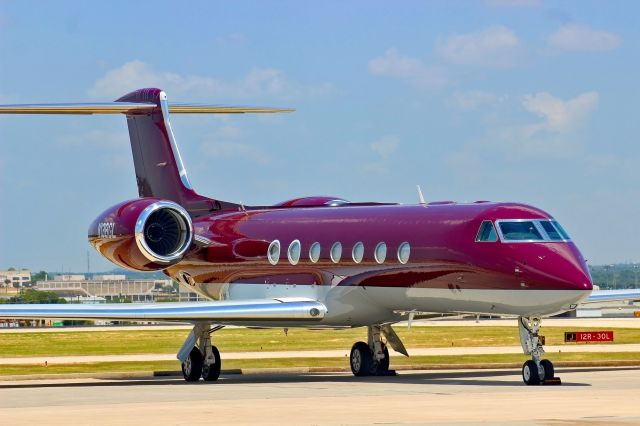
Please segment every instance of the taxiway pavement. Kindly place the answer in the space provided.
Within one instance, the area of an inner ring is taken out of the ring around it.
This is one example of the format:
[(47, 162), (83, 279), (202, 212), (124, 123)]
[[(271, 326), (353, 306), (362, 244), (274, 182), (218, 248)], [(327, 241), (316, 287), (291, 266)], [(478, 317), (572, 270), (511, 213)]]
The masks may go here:
[(595, 425), (640, 423), (640, 368), (616, 368), (597, 371), (586, 369), (557, 369), (564, 384), (560, 386), (525, 386), (516, 370), (478, 371), (405, 372), (395, 377), (354, 378), (349, 374), (312, 374), (238, 375), (222, 376), (219, 382), (188, 384), (179, 379), (163, 378), (148, 380), (63, 380), (8, 382), (0, 383), (0, 417), (2, 424), (13, 425), (47, 424), (52, 425), (84, 424), (101, 425), (180, 424), (197, 425), (204, 424), (269, 425), (294, 424), (299, 425), (424, 424), (476, 424), (482, 422), (493, 424)]

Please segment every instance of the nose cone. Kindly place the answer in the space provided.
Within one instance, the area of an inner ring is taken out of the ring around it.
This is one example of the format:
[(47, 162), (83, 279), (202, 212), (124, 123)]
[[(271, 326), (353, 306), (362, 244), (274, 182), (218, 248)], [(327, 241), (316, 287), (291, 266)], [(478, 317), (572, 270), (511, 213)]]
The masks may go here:
[(559, 290), (574, 290), (591, 291), (593, 287), (591, 276), (587, 265), (582, 255), (575, 245), (571, 242), (555, 243), (545, 245), (545, 254), (538, 255), (539, 270), (543, 270), (548, 279), (553, 282), (553, 286)]

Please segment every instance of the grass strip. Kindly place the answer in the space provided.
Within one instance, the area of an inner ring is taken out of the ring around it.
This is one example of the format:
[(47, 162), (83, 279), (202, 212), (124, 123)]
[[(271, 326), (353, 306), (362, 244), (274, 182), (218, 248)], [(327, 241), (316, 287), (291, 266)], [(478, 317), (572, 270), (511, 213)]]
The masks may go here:
[[(115, 355), (157, 353), (175, 353), (185, 340), (189, 330), (162, 330), (145, 329), (141, 330), (120, 331), (17, 333), (0, 333), (0, 357), (86, 355)], [(318, 330), (290, 329), (286, 336), (282, 329), (246, 329), (242, 328), (222, 329), (214, 334), (214, 342), (221, 352), (260, 351), (277, 351), (350, 349), (354, 342), (366, 339), (366, 327), (346, 330)], [(396, 326), (396, 331), (408, 348), (419, 348), (491, 346), (519, 346), (518, 330), (516, 325), (509, 327), (414, 327), (409, 330), (405, 327)], [(546, 338), (546, 345), (562, 345), (565, 331), (593, 331), (593, 328), (545, 327), (541, 332)], [(640, 343), (640, 328), (614, 328), (615, 343)]]

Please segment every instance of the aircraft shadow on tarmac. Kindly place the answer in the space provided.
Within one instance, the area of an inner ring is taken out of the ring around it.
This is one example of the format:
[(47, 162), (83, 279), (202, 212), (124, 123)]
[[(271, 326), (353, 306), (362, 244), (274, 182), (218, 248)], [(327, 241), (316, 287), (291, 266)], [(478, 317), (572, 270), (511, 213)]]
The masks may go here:
[[(196, 383), (187, 383), (180, 377), (172, 376), (143, 379), (107, 379), (95, 381), (69, 382), (54, 381), (50, 382), (0, 384), (0, 389), (33, 388), (88, 387), (145, 386), (223, 386), (227, 384), (266, 384), (289, 383), (340, 382), (357, 382), (410, 384), (468, 386), (466, 385), (485, 386), (518, 387), (524, 386), (520, 378), (519, 371), (511, 370), (502, 371), (461, 371), (406, 373), (395, 376), (371, 377), (355, 377), (345, 373), (317, 373), (295, 374), (288, 373), (274, 374), (252, 374), (246, 375), (236, 374), (222, 375), (216, 383), (209, 383), (201, 381)], [(587, 383), (569, 382), (563, 381), (562, 386), (579, 387), (592, 385)], [(576, 371), (597, 371), (597, 369), (589, 370), (566, 369), (558, 371), (560, 378), (565, 373)], [(513, 380), (495, 380), (498, 376), (515, 376)]]

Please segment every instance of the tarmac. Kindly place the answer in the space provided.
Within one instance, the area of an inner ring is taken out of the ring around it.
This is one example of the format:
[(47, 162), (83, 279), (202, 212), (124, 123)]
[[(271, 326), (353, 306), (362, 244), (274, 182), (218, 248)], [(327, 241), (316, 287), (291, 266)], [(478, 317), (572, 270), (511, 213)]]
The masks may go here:
[(432, 371), (401, 372), (400, 376), (357, 378), (345, 373), (224, 375), (218, 382), (189, 384), (178, 378), (132, 379), (97, 379), (25, 381), (4, 382), (0, 384), (0, 423), (8, 425), (29, 425), (38, 424), (57, 425), (80, 424), (104, 425), (177, 424), (199, 425), (203, 424), (270, 425), (293, 424), (300, 425), (429, 424), (466, 425), (478, 423), (528, 425), (628, 425), (640, 423), (640, 368), (590, 369), (560, 369), (556, 372), (563, 382), (561, 386), (524, 386), (518, 370)]

